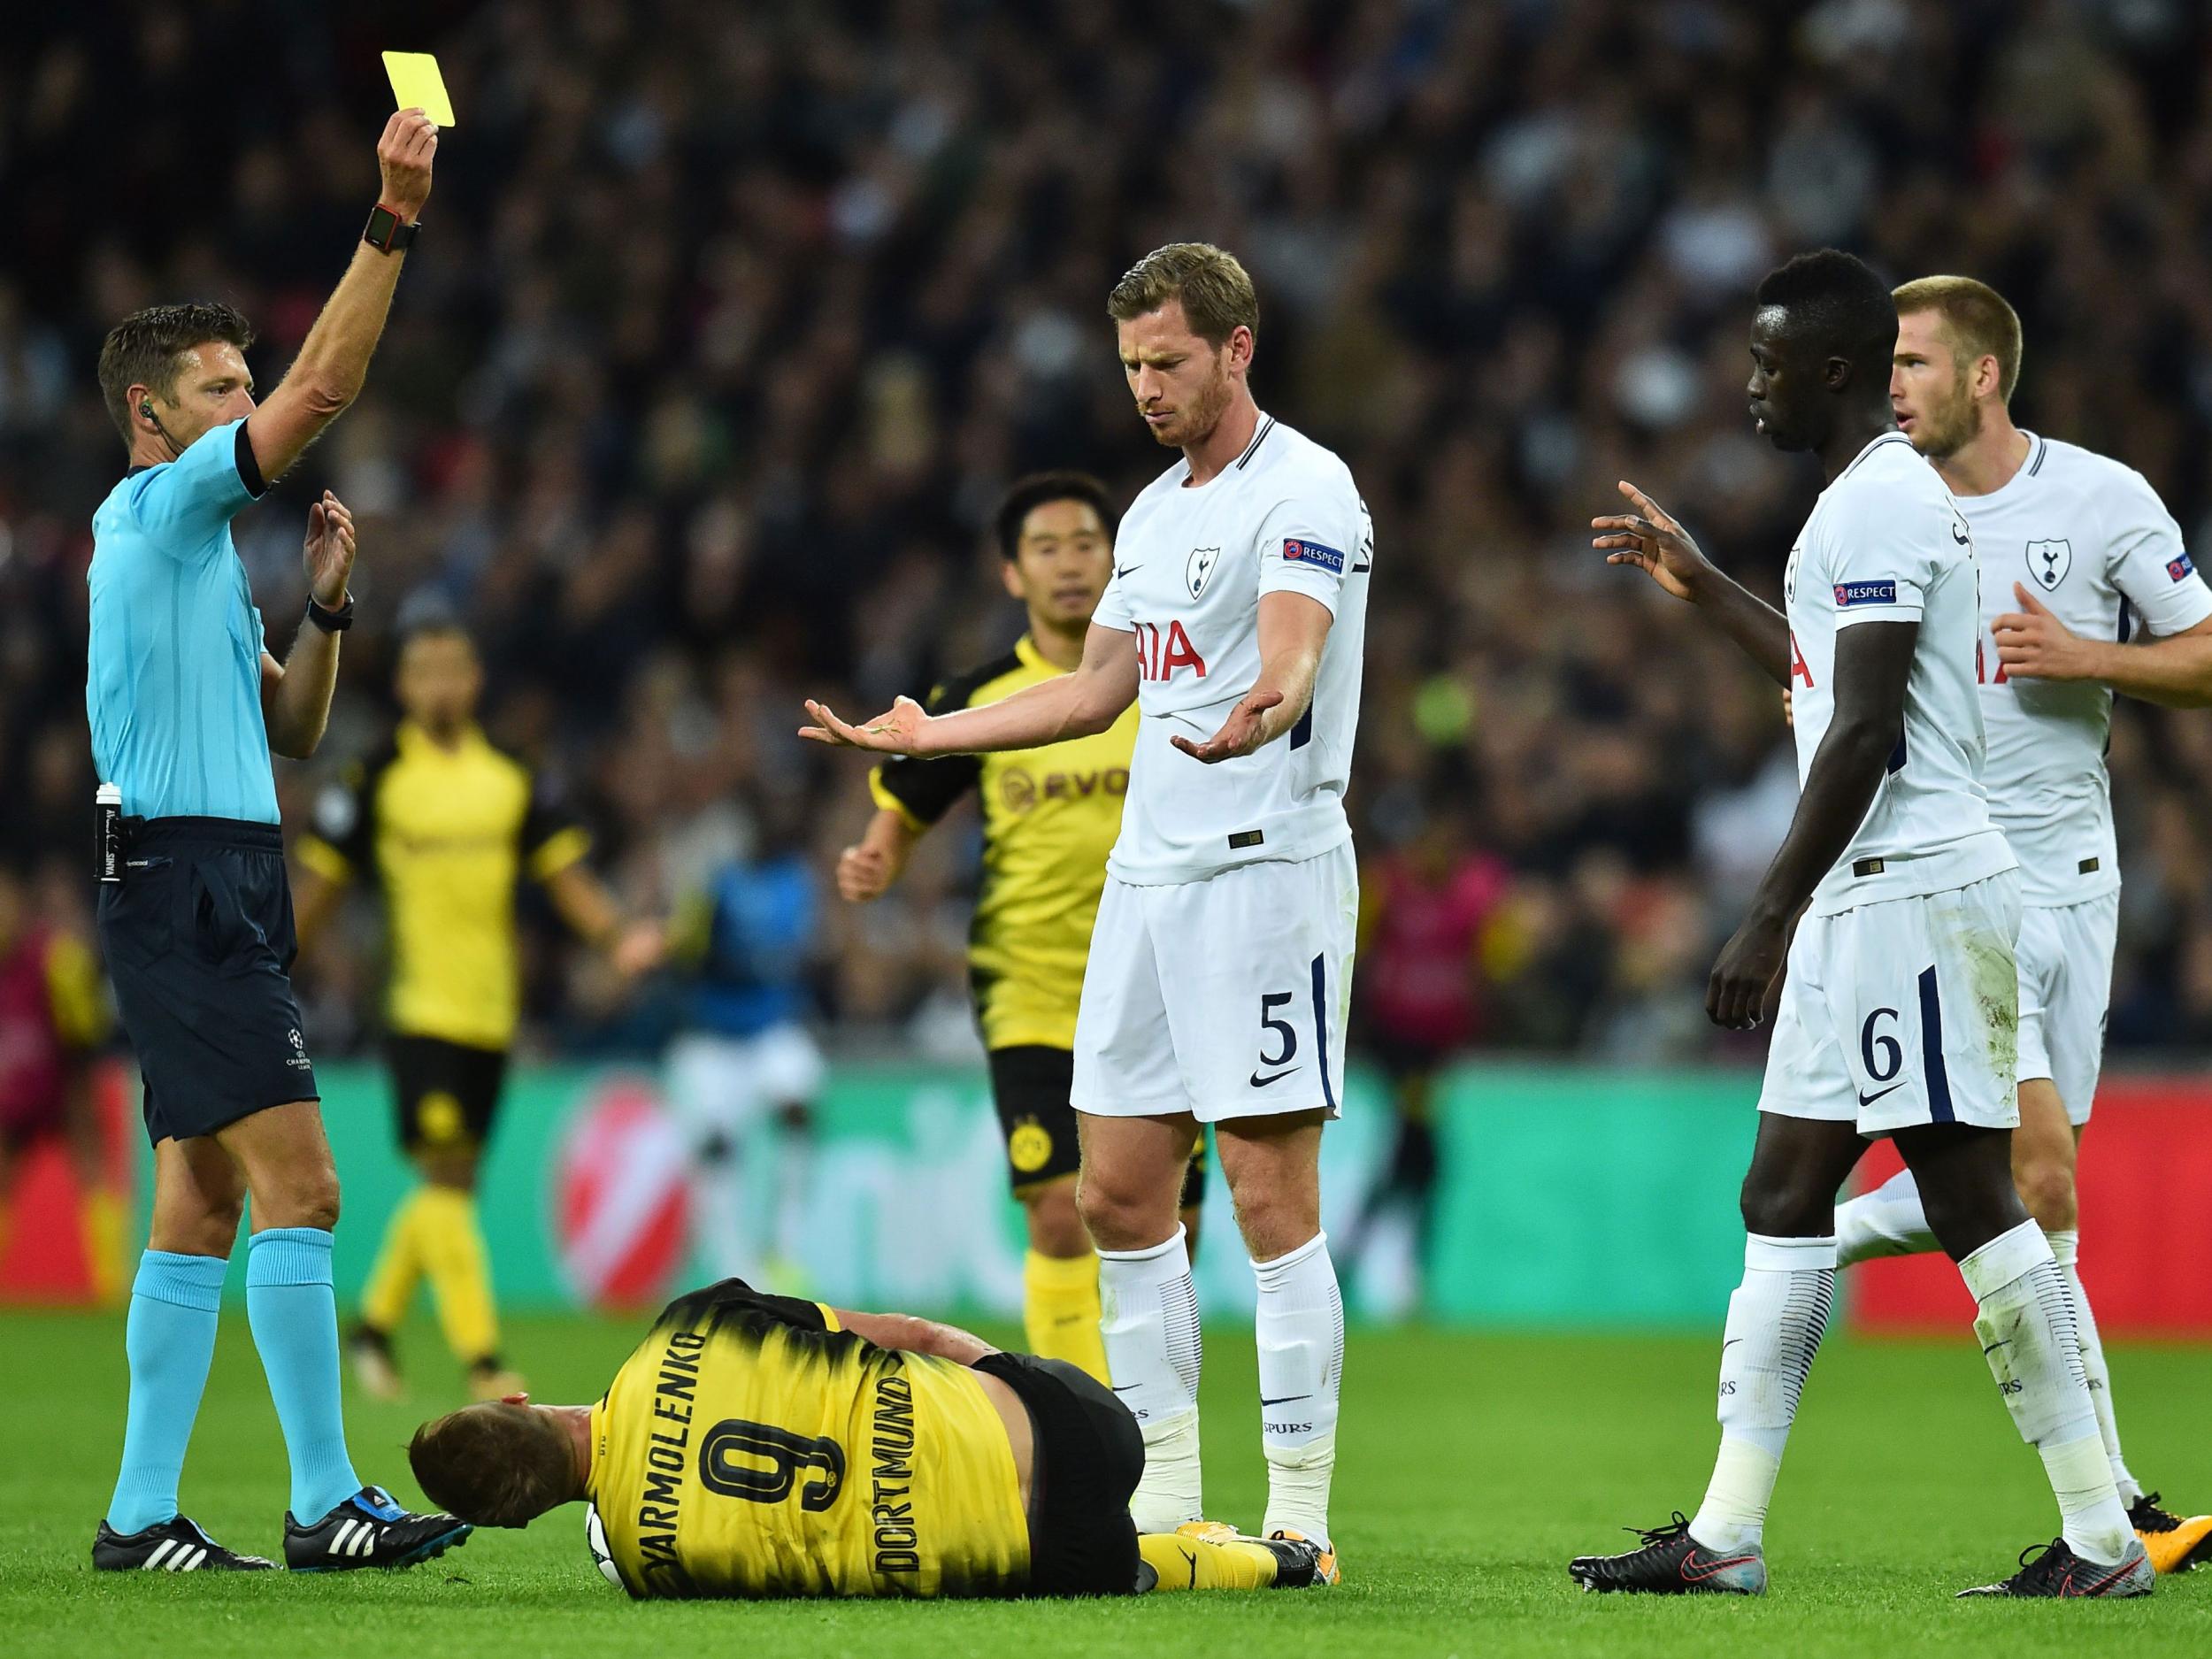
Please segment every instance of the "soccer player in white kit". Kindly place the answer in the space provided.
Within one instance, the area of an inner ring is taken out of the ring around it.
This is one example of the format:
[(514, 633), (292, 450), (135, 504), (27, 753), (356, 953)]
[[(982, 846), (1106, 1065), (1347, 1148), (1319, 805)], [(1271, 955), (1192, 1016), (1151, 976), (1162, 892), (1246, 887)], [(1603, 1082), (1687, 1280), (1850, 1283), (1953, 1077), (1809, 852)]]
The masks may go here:
[(1870, 1136), (1889, 1134), (1918, 1179), (1932, 1229), (1978, 1301), (1975, 1334), (2021, 1434), (2039, 1451), (2062, 1512), (2062, 1535), (2011, 1578), (1978, 1593), (2020, 1595), (2147, 1594), (2156, 1578), (2119, 1502), (2084, 1379), (2070, 1306), (2047, 1240), (2023, 1208), (2011, 1178), (2019, 873), (1979, 784), (1985, 736), (1973, 665), (1980, 631), (1976, 552), (1966, 520), (1893, 419), (1887, 388), (1897, 321), (1888, 290), (1862, 261), (1830, 249), (1796, 257), (1758, 287), (1747, 393), (1757, 427), (1780, 449), (1816, 451), (1828, 481), (1786, 567), (1786, 617), (1711, 566), (1681, 527), (1626, 483), (1636, 512), (1594, 519), (1597, 546), (1704, 611), (1778, 683), (1793, 689), (1801, 797), (1789, 832), (1710, 977), (1708, 1013), (1724, 1027), (1755, 1026), (1788, 956), (1741, 1207), (1748, 1234), (1744, 1276), (1729, 1305), (1719, 1374), (1720, 1451), (1703, 1504), (1690, 1521), (1648, 1531), (1639, 1550), (1571, 1563), (1586, 1590), (1761, 1594), (1766, 1586), (1763, 1526), (1787, 1435), (1833, 1303), (1836, 1194)]
[(1075, 672), (980, 708), (932, 718), (910, 699), (857, 727), (811, 701), (807, 737), (885, 752), (919, 755), (1025, 749), (1107, 727), (1134, 699), (1141, 714), (1120, 834), (1110, 857), (1079, 1009), (1072, 1093), (1083, 1144), (1078, 1202), (1100, 1255), (1102, 1330), (1114, 1391), (1140, 1420), (1147, 1469), (1130, 1506), (1141, 1531), (1168, 1532), (1202, 1517), (1197, 1403), (1202, 1337), (1177, 1201), (1199, 1124), (1210, 1122), (1259, 1286), (1256, 1333), (1269, 1498), (1263, 1531), (1317, 1543), (1327, 1582), (1338, 1575), (1327, 1517), (1343, 1351), (1342, 1302), (1318, 1215), (1320, 1126), (1339, 1114), (1358, 895), (1344, 804), (1357, 718), (1372, 526), (1348, 469), (1337, 457), (1257, 409), (1248, 385), (1258, 312), (1250, 279), (1232, 255), (1205, 243), (1172, 243), (1147, 255), (1109, 297), (1127, 383), (1154, 437), (1183, 457), (1133, 503), (1117, 541), (1117, 563)]
[[(2024, 1202), (2047, 1235), (2074, 1307), (2085, 1371), (2111, 1469), (2132, 1525), (2160, 1571), (2177, 1571), (2212, 1554), (2212, 1516), (2176, 1517), (2138, 1484), (2123, 1457), (2096, 1323), (2076, 1271), (2078, 1236), (2074, 1169), (2101, 1068), (2118, 917), (2119, 874), (2105, 753), (2114, 689), (2173, 707), (2212, 704), (2212, 596), (2159, 498), (2138, 472), (2084, 449), (2018, 430), (2008, 413), (2023, 354), (2019, 319), (2000, 294), (1971, 278), (1936, 275), (1894, 290), (1901, 326), (1890, 392), (1901, 427), (1940, 474), (1971, 526), (1982, 565), (1980, 693), (1989, 743), (1984, 777), (1992, 813), (2021, 862), (2024, 908), (2019, 940), (2019, 1126), (2013, 1138), (2013, 1170)], [(1938, 1248), (1909, 1171), (1837, 1210), (1839, 1263)], [(2129, 618), (2147, 640), (2129, 641)]]

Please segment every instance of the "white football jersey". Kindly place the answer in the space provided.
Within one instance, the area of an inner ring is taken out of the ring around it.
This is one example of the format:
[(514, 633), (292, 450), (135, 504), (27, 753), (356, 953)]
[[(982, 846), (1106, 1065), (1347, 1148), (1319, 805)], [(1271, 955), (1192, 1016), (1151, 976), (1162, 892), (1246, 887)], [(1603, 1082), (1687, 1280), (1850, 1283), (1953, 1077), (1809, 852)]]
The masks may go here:
[(1869, 621), (1917, 621), (1920, 626), (1907, 689), (1902, 734), (1872, 803), (1845, 852), (1815, 890), (1812, 912), (1824, 916), (1872, 902), (1956, 889), (2016, 865), (2004, 838), (1993, 826), (1981, 781), (1985, 738), (1974, 671), (1981, 616), (1973, 535), (1940, 479), (1899, 432), (1876, 438), (1823, 492), (1791, 553), (1786, 577), (1794, 729), (1801, 787), (1833, 717), (1836, 641), (1841, 630)]
[(1988, 749), (1984, 776), (1991, 812), (2022, 864), (2024, 900), (2030, 904), (2067, 905), (2117, 890), (2119, 877), (2105, 756), (2113, 694), (2101, 683), (2009, 679), (1986, 631), (1998, 615), (2021, 611), (2016, 583), (2080, 637), (2125, 640), (2129, 616), (2154, 635), (2178, 634), (2212, 616), (2212, 592), (2195, 571), (2177, 525), (2140, 473), (2078, 446), (2030, 435), (2027, 460), (2002, 488), (1957, 501), (1971, 526), (1983, 567), (1981, 606), (1985, 633), (1979, 663)]
[[(1093, 618), (1099, 625), (1133, 634), (1140, 661), (1140, 724), (1119, 836), (1107, 866), (1121, 880), (1146, 886), (1187, 882), (1248, 862), (1313, 858), (1350, 838), (1344, 805), (1357, 721), (1372, 531), (1367, 511), (1342, 460), (1264, 413), (1240, 457), (1204, 486), (1188, 487), (1188, 462), (1180, 459), (1133, 501), (1116, 535), (1116, 570)], [(1258, 609), (1261, 595), (1279, 590), (1309, 595), (1333, 614), (1308, 711), (1293, 730), (1252, 754), (1207, 765), (1171, 747), (1171, 736), (1209, 740), (1259, 678)]]

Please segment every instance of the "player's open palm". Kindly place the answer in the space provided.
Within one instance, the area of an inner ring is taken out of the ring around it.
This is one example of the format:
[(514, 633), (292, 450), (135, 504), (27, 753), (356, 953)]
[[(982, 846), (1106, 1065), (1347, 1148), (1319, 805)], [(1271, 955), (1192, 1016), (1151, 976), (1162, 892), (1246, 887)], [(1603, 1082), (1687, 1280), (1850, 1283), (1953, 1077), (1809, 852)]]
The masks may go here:
[(419, 107), (396, 111), (388, 120), (379, 142), (377, 152), (381, 177), (380, 202), (411, 221), (426, 203), (432, 188), (432, 170), (437, 142), (437, 128)]
[(1197, 744), (1179, 734), (1171, 737), (1171, 743), (1182, 752), (1208, 764), (1252, 753), (1265, 741), (1264, 714), (1283, 702), (1283, 693), (1276, 689), (1255, 689), (1239, 702), (1213, 737)]
[(303, 568), (316, 603), (330, 610), (343, 605), (357, 550), (356, 529), (349, 511), (333, 492), (326, 490), (319, 500), (311, 505), (303, 557)]
[(799, 728), (801, 737), (833, 746), (846, 746), (887, 754), (912, 755), (925, 752), (926, 732), (931, 719), (918, 703), (901, 695), (888, 711), (856, 726), (840, 719), (827, 705), (809, 698), (803, 704), (814, 724)]
[(1633, 512), (1594, 517), (1592, 521), (1594, 548), (1606, 552), (1609, 565), (1632, 565), (1642, 570), (1671, 595), (1687, 601), (1694, 599), (1694, 588), (1713, 567), (1684, 528), (1638, 488), (1624, 480), (1617, 486), (1635, 509)]

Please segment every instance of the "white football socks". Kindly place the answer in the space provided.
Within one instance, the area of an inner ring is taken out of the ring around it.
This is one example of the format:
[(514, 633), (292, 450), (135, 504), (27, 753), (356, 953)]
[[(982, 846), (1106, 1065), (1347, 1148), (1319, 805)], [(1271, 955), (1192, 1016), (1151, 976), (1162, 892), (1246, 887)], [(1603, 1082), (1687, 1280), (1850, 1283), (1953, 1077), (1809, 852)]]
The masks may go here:
[(2095, 1564), (2115, 1564), (2124, 1557), (2131, 1538), (2084, 1374), (2073, 1302), (2047, 1239), (2030, 1219), (1990, 1240), (1959, 1263), (1961, 1274), (1979, 1306), (1975, 1330), (2005, 1402), (2024, 1438), (2040, 1453), (2062, 1513), (2063, 1537), (2078, 1555)]
[(1879, 1187), (1836, 1206), (1838, 1265), (1844, 1268), (1870, 1258), (1928, 1253), (1940, 1248), (1927, 1222), (1915, 1179), (1909, 1170), (1901, 1170)]
[(1834, 1294), (1837, 1248), (1835, 1238), (1782, 1238), (1747, 1234), (1744, 1279), (1731, 1298), (1721, 1356), (1718, 1409), (1723, 1438), (1711, 1483), (1690, 1529), (1692, 1538), (1709, 1550), (1724, 1551), (1757, 1545), (1800, 1395), (1826, 1328)]
[(2108, 1464), (2123, 1505), (2131, 1506), (2143, 1496), (2143, 1489), (2125, 1465), (2116, 1426), (2108, 1371), (2096, 1322), (2078, 1273), (2078, 1230), (2050, 1231), (2047, 1235), (2058, 1270), (2071, 1298), (2083, 1370)]
[(1290, 1530), (1325, 1548), (1330, 1545), (1328, 1507), (1334, 1461), (1344, 1345), (1343, 1302), (1324, 1233), (1273, 1261), (1252, 1263), (1258, 1289), (1256, 1329), (1264, 1452), (1269, 1470), (1269, 1494), (1262, 1533)]
[(1131, 1252), (1099, 1250), (1102, 1333), (1115, 1394), (1137, 1418), (1146, 1449), (1145, 1471), (1129, 1506), (1139, 1532), (1167, 1532), (1203, 1515), (1197, 1394), (1203, 1345), (1184, 1229), (1179, 1225), (1171, 1237), (1156, 1246)]

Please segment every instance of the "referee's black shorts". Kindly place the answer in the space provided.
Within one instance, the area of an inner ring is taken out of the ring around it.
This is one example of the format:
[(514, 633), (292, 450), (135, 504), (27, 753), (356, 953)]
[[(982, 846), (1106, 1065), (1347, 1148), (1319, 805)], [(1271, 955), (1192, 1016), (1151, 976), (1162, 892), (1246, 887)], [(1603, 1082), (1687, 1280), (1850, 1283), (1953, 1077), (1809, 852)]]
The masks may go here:
[(206, 1135), (255, 1112), (319, 1096), (288, 974), (297, 948), (280, 833), (276, 826), (209, 818), (148, 819), (129, 839), (122, 882), (99, 887), (97, 927), (123, 1026), (135, 1052), (144, 1085), (143, 1113), (151, 1141)]
[(1031, 1568), (1028, 1594), (1065, 1596), (1133, 1594), (1139, 1572), (1138, 1537), (1127, 1506), (1145, 1468), (1142, 1437), (1134, 1417), (1107, 1387), (1069, 1362), (1002, 1351), (985, 1356), (972, 1366), (1008, 1384), (1029, 1409), (1034, 1433), (1030, 1506)]

